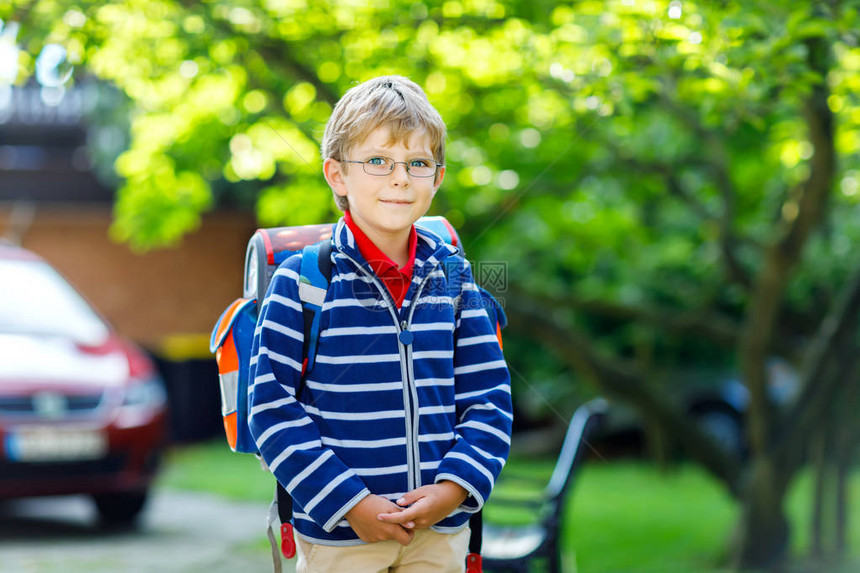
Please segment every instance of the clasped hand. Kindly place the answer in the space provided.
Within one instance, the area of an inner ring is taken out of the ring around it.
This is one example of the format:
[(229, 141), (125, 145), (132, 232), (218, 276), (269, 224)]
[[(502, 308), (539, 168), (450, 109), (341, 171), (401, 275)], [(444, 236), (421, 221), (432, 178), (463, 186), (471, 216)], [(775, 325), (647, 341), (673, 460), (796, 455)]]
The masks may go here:
[(366, 542), (393, 540), (405, 546), (411, 543), (416, 529), (423, 529), (431, 527), (449, 515), (467, 498), (467, 491), (454, 482), (443, 481), (436, 484), (423, 486), (407, 493), (395, 503), (377, 495), (368, 495), (346, 514), (346, 519), (359, 538)]
[(405, 494), (402, 498), (397, 500), (396, 504), (400, 510), (395, 512), (382, 513), (377, 517), (380, 521), (391, 524), (398, 524), (408, 529), (422, 529), (431, 527), (449, 515), (463, 503), (467, 496), (466, 490), (454, 482), (448, 481), (443, 481), (436, 484), (423, 486)]

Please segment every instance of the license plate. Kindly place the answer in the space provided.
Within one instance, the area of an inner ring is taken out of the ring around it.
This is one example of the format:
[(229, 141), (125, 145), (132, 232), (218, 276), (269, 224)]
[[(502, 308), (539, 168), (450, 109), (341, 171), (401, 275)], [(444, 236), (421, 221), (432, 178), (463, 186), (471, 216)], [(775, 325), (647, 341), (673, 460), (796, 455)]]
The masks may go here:
[(97, 459), (103, 457), (107, 453), (108, 445), (105, 433), (99, 430), (59, 427), (34, 427), (30, 428), (20, 428), (7, 435), (5, 441), (5, 447), (7, 456), (10, 460), (18, 462), (80, 461)]

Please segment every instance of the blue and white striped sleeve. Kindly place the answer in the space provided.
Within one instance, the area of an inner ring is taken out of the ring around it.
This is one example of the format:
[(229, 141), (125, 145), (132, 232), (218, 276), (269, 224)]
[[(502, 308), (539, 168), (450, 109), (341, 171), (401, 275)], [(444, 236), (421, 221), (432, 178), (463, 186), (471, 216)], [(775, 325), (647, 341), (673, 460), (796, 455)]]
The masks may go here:
[(495, 326), (491, 323), (484, 306), (485, 302), (473, 280), (469, 263), (464, 261), (461, 271), (461, 297), (454, 336), (455, 403), (457, 419), (455, 444), (444, 457), (439, 467), (435, 481), (450, 480), (464, 487), (471, 495), (460, 509), (471, 512), (477, 512), (488, 498), (507, 459), (510, 447), (511, 426), (513, 421), (509, 372), (497, 338)]
[(300, 266), (300, 255), (286, 260), (276, 272), (261, 306), (253, 342), (250, 375), (252, 385), (249, 390), (249, 427), (262, 456), (271, 471), (301, 509), (326, 531), (332, 531), (347, 512), (369, 493), (361, 478), (343, 463), (332, 450), (323, 446), (319, 431), (295, 395), (302, 373), (304, 329), (302, 309), (298, 293), (298, 270)]

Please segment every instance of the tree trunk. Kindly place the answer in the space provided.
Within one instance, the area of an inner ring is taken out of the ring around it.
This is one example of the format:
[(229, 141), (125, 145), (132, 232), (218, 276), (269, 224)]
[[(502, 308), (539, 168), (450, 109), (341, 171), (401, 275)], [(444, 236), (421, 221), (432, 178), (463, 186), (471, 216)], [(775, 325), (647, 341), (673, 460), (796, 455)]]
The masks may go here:
[[(856, 411), (858, 404), (858, 388), (855, 382), (849, 385), (844, 392), (840, 392), (829, 411), (830, 416), (822, 422), (812, 440), (812, 453), (815, 472), (812, 510), (810, 555), (812, 562), (821, 567), (837, 563), (844, 557), (847, 525), (848, 481), (855, 447)], [(844, 346), (836, 361), (835, 376), (841, 380), (857, 380), (857, 345), (852, 342)]]
[(824, 437), (819, 434), (813, 438), (810, 449), (814, 471), (813, 482), (813, 494), (810, 525), (810, 556), (814, 561), (819, 559), (824, 555), (823, 534), (825, 505), (824, 494), (826, 490), (825, 483), (826, 479), (826, 462)]
[(813, 561), (820, 561), (825, 559), (829, 556), (831, 549), (827, 544), (833, 540), (833, 525), (836, 517), (833, 513), (836, 502), (834, 498), (834, 482), (836, 478), (833, 461), (833, 443), (829, 429), (823, 429), (813, 439), (813, 444), (811, 448), (813, 463), (813, 491), (811, 527), (810, 556)]
[(742, 494), (742, 513), (734, 542), (733, 567), (737, 569), (752, 569), (777, 570), (786, 557), (789, 540), (789, 524), (784, 511), (784, 503), (787, 486), (790, 480), (784, 468), (779, 468), (774, 459), (768, 457), (759, 459), (755, 462)]
[(850, 458), (846, 458), (839, 461), (836, 470), (836, 490), (835, 499), (836, 507), (834, 539), (834, 557), (838, 562), (845, 558), (847, 543), (849, 506), (848, 506), (850, 497), (848, 493), (850, 470), (852, 466)]
[(836, 474), (834, 542), (833, 552), (835, 560), (839, 561), (845, 558), (848, 537), (849, 493), (851, 470), (856, 459), (858, 438), (860, 426), (856, 414), (857, 409), (860, 404), (860, 391), (856, 382), (860, 373), (860, 360), (858, 360), (858, 349), (856, 346), (851, 354), (851, 366), (847, 368), (845, 374), (848, 379), (856, 381), (849, 388), (840, 404), (840, 410), (839, 422), (836, 426), (835, 439), (835, 470)]
[(810, 38), (807, 42), (807, 60), (810, 68), (820, 73), (822, 80), (813, 86), (803, 108), (809, 137), (815, 151), (809, 161), (810, 173), (795, 196), (789, 200), (795, 208), (793, 217), (784, 215), (774, 240), (765, 251), (760, 272), (755, 282), (739, 347), (742, 374), (750, 394), (748, 429), (752, 452), (752, 471), (743, 493), (743, 507), (739, 534), (733, 557), (736, 568), (776, 569), (787, 555), (789, 527), (783, 507), (786, 489), (800, 464), (799, 451), (808, 444), (808, 434), (792, 441), (788, 436), (798, 434), (792, 427), (797, 419), (778, 419), (769, 400), (765, 361), (772, 351), (783, 296), (810, 236), (821, 224), (832, 189), (836, 163), (833, 114), (828, 105), (829, 90), (827, 80), (831, 57), (829, 44), (822, 38)]

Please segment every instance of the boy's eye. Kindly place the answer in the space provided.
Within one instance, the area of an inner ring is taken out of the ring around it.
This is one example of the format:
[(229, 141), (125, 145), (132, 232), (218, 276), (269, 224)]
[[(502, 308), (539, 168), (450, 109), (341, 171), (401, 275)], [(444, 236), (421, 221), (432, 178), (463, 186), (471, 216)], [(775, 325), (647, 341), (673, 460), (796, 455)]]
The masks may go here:
[(409, 164), (410, 167), (431, 167), (431, 161), (427, 159), (412, 159)]
[(368, 159), (367, 158), (366, 163), (369, 165), (380, 166), (385, 165), (389, 162), (383, 157), (372, 157)]

